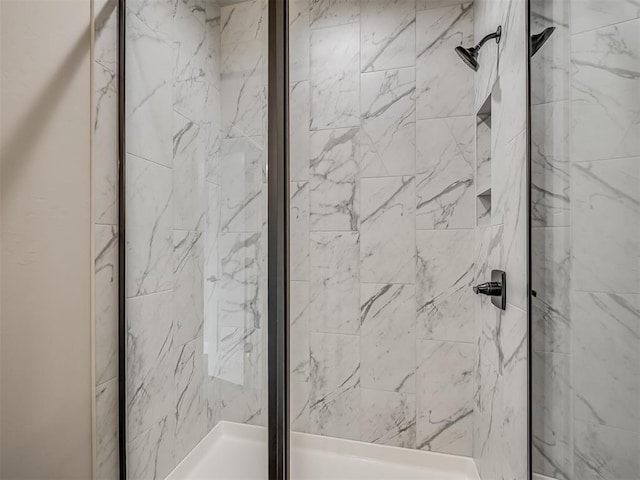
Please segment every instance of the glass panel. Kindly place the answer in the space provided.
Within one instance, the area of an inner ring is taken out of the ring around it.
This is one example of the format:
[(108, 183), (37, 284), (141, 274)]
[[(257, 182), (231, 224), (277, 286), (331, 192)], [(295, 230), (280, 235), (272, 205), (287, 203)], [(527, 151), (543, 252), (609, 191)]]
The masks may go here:
[[(127, 466), (129, 479), (196, 478), (267, 478), (266, 410), (266, 286), (267, 282), (266, 241), (266, 130), (267, 28), (266, 1), (160, 0), (129, 0), (126, 15), (127, 187)], [(233, 456), (227, 455), (233, 444)], [(233, 460), (251, 458), (251, 462)]]
[(539, 49), (531, 58), (531, 108), (532, 166), (531, 217), (532, 289), (532, 420), (533, 473), (546, 478), (573, 480), (595, 479), (628, 480), (640, 478), (640, 128), (637, 120), (640, 109), (640, 21), (637, 8), (616, 0), (531, 0), (532, 46)]
[[(290, 4), (291, 212), (290, 272), (291, 284), (291, 405), (292, 479), (374, 478), (467, 479), (526, 478), (527, 452), (526, 175), (526, 1), (372, 0), (318, 1), (292, 0)], [(490, 281), (493, 269), (507, 271), (507, 310), (497, 308), (488, 296), (474, 295), (472, 286)], [(471, 49), (489, 34), (478, 58), (462, 60), (455, 48)], [(433, 452), (452, 454), (444, 465)], [(502, 21), (500, 46), (494, 39)]]

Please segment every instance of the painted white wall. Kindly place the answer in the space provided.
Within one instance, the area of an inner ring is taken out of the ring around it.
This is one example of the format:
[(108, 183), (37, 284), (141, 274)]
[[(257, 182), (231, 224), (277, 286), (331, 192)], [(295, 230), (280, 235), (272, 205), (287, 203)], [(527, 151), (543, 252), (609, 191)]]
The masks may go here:
[(1, 61), (2, 82), (0, 114), (2, 251), (0, 304), (2, 321), (1, 354), (1, 478), (89, 479), (92, 475), (91, 247), (90, 170), (90, 46), (90, 0), (4, 0), (0, 3)]

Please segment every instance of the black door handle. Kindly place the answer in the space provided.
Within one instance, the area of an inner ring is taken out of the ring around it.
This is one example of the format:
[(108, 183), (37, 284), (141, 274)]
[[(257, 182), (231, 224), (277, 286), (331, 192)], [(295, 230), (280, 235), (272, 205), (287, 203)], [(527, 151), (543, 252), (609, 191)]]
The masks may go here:
[(502, 284), (498, 282), (486, 282), (473, 287), (474, 293), (479, 294), (483, 294), (489, 296), (502, 296)]

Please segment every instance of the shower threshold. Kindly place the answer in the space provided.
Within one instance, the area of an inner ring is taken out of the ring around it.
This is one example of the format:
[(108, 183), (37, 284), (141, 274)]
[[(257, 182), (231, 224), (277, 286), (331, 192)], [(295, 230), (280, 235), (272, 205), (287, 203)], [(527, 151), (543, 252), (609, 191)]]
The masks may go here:
[[(291, 479), (296, 480), (371, 480), (375, 479), (468, 480), (480, 480), (471, 458), (374, 444), (301, 433), (291, 432)], [(267, 478), (267, 430), (262, 427), (221, 421), (168, 476), (166, 480), (193, 480), (198, 479), (233, 480), (237, 479), (256, 480)]]

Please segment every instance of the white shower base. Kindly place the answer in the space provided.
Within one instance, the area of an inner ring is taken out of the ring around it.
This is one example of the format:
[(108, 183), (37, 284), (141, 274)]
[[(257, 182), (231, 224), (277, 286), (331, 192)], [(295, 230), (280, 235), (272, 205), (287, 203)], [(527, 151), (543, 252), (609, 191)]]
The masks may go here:
[[(366, 443), (292, 432), (291, 437), (291, 480), (367, 480), (380, 479), (391, 480), (410, 479), (433, 480), (480, 480), (474, 464), (470, 458)], [(261, 480), (267, 478), (267, 451), (266, 444), (267, 432), (265, 428), (221, 421), (172, 472), (166, 480), (224, 479), (229, 480), (242, 479)]]

